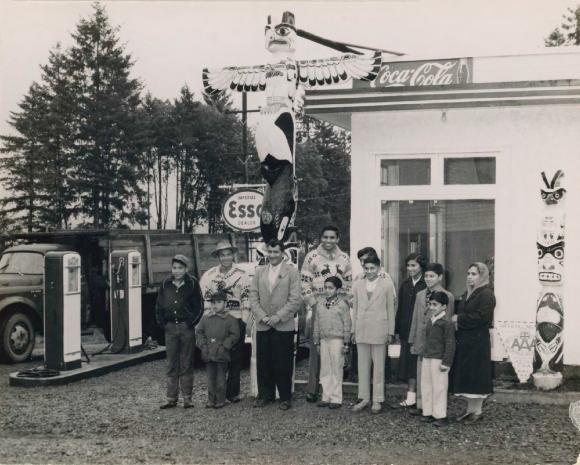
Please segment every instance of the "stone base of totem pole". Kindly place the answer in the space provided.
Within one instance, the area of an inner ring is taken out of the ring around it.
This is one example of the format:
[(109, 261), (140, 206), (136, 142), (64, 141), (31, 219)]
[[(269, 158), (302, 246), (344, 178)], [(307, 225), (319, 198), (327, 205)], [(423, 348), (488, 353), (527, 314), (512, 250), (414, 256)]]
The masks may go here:
[(538, 372), (533, 374), (532, 375), (533, 382), (537, 389), (547, 391), (552, 390), (560, 386), (563, 381), (563, 377), (562, 373), (546, 373)]

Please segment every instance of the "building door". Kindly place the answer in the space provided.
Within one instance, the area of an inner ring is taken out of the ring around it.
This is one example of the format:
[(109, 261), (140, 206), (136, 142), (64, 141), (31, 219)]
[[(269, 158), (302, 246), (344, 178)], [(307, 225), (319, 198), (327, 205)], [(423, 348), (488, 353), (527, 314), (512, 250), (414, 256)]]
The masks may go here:
[[(428, 158), (416, 159), (397, 159), (389, 158), (381, 162), (381, 178), (383, 186), (387, 186), (381, 200), (381, 249), (384, 266), (398, 285), (406, 278), (405, 258), (411, 253), (421, 253), (428, 261), (441, 263), (446, 270), (444, 286), (457, 296), (465, 292), (467, 267), (474, 262), (485, 262), (493, 270), (495, 247), (495, 202), (493, 190), (495, 179), (495, 159), (488, 157), (477, 159), (472, 157), (465, 159), (443, 155), (435, 155)], [(460, 179), (464, 184), (462, 189), (453, 181)], [(488, 173), (493, 167), (493, 177)]]

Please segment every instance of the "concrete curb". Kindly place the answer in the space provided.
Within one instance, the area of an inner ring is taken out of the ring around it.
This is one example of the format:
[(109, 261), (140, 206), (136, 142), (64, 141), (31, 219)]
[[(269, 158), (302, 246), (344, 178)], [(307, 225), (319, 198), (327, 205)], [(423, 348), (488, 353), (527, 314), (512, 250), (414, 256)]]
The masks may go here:
[[(572, 402), (580, 400), (580, 392), (550, 392), (495, 388), (494, 393), (489, 400), (501, 403), (516, 403), (531, 404), (558, 405), (568, 405)], [(406, 393), (405, 385), (401, 384), (386, 384), (386, 390), (391, 394), (400, 395), (401, 397)], [(357, 390), (357, 384), (350, 382), (343, 382), (343, 393), (356, 394)], [(295, 391), (302, 392), (306, 391), (307, 381), (303, 380), (295, 380)]]
[(14, 372), (9, 375), (9, 382), (10, 386), (21, 387), (30, 387), (62, 385), (81, 380), (104, 375), (116, 371), (145, 362), (156, 360), (164, 358), (166, 352), (165, 347), (159, 347), (152, 350), (147, 350), (132, 354), (104, 354), (92, 359), (90, 363), (83, 363), (82, 367), (78, 369), (67, 371), (62, 371), (58, 376), (50, 377), (19, 377), (18, 372)]

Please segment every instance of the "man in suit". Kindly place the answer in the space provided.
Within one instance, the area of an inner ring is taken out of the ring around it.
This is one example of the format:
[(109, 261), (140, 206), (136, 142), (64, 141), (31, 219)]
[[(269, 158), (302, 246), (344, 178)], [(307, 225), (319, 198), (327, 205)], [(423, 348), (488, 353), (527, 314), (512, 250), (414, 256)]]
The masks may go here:
[(258, 268), (250, 286), (250, 300), (251, 310), (257, 324), (257, 362), (258, 396), (253, 407), (261, 407), (275, 400), (276, 387), (279, 393), (281, 410), (288, 410), (291, 406), (293, 360), (294, 317), (300, 306), (301, 300), (300, 276), (297, 269), (284, 261), (284, 243), (275, 239), (267, 244), (269, 264)]

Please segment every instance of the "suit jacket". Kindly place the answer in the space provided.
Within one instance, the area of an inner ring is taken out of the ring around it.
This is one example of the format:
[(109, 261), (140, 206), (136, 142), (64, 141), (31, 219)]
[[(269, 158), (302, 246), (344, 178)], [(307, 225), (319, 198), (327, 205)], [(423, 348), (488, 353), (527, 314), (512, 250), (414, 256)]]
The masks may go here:
[(388, 336), (394, 335), (395, 321), (395, 289), (393, 284), (387, 280), (378, 278), (376, 286), (370, 298), (368, 298), (365, 279), (356, 281), (353, 286), (353, 317), (352, 330), (355, 335), (355, 339), (357, 343), (371, 344), (386, 344)]
[[(423, 355), (426, 338), (426, 331), (427, 321), (430, 317), (426, 301), (428, 288), (418, 292), (416, 296), (412, 322), (408, 341), (411, 346), (410, 352), (416, 355)], [(454, 313), (454, 296), (442, 287), (438, 285), (432, 291), (442, 291), (447, 294), (449, 301), (445, 314), (445, 319), (451, 319), (451, 317)]]
[(256, 329), (259, 331), (266, 331), (272, 328), (260, 321), (265, 317), (270, 317), (275, 315), (280, 318), (280, 322), (273, 327), (278, 331), (294, 331), (294, 316), (299, 309), (301, 304), (301, 291), (300, 274), (296, 268), (284, 262), (283, 261), (277, 281), (271, 290), (268, 275), (269, 265), (258, 267), (250, 285), (250, 301), (251, 311), (257, 323)]

